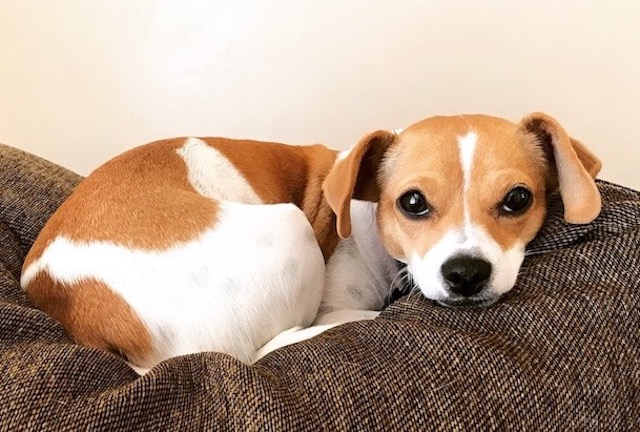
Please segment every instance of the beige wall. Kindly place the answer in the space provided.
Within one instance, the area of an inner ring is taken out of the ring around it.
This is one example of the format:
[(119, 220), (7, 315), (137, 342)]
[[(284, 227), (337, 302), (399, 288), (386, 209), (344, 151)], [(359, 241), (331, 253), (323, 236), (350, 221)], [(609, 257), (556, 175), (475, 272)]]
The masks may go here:
[(190, 1), (160, 0), (0, 0), (0, 141), (29, 150), (85, 174), (106, 159), (127, 148), (158, 138), (180, 135), (219, 135), (306, 143), (320, 141), (340, 149), (350, 145), (361, 135), (371, 129), (398, 127), (435, 113), (486, 112), (515, 119), (532, 110), (544, 110), (560, 119), (574, 136), (586, 142), (604, 159), (605, 167), (602, 177), (640, 188), (640, 141), (637, 137), (640, 120), (640, 2), (633, 0), (604, 1), (580, 0), (458, 0), (403, 1), (395, 0), (246, 0)]

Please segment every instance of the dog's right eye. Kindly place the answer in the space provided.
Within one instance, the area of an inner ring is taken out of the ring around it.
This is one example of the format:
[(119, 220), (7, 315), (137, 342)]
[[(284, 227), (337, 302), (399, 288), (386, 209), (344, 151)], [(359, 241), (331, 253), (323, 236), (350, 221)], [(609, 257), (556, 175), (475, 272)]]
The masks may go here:
[(411, 190), (406, 192), (398, 198), (397, 203), (398, 207), (408, 216), (412, 218), (425, 217), (430, 213), (431, 209), (426, 199), (422, 193), (416, 190)]

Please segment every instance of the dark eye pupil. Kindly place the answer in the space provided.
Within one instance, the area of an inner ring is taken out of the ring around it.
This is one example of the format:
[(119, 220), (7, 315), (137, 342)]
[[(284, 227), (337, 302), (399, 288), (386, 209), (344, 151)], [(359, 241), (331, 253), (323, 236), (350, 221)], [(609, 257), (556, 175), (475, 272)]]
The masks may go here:
[(510, 214), (524, 211), (530, 205), (532, 196), (530, 191), (523, 187), (516, 187), (509, 192), (505, 197), (502, 204), (502, 210), (506, 213)]
[(405, 212), (411, 216), (423, 216), (429, 213), (429, 207), (425, 198), (420, 192), (416, 191), (409, 191), (404, 194), (399, 198), (398, 203), (400, 208)]

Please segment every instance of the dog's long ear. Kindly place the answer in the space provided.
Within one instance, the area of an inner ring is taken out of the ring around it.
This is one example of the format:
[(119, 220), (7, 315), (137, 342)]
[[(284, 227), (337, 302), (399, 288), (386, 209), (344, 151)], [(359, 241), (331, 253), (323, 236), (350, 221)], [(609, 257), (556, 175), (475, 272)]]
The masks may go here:
[(393, 133), (381, 130), (370, 134), (361, 139), (348, 153), (344, 158), (338, 158), (323, 183), (324, 196), (337, 218), (336, 226), (338, 234), (341, 238), (347, 238), (351, 233), (350, 204), (351, 198), (375, 202), (378, 201), (380, 192), (377, 177), (378, 166), (385, 152), (396, 137)]
[(534, 113), (525, 117), (521, 123), (521, 127), (527, 132), (533, 134), (538, 142), (542, 147), (550, 165), (552, 174), (549, 184), (551, 188), (559, 187), (564, 207), (564, 218), (567, 222), (576, 224), (589, 223), (597, 217), (601, 209), (601, 197), (594, 180), (601, 168), (601, 161), (581, 143), (571, 138), (560, 124), (553, 118), (543, 113)]

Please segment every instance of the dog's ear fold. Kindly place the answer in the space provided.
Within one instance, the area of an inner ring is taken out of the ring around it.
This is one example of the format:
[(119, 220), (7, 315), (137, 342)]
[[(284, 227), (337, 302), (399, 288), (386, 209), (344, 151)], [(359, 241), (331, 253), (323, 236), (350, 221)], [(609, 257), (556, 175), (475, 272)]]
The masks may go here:
[(378, 201), (380, 192), (377, 177), (378, 166), (385, 152), (396, 137), (393, 133), (381, 130), (370, 134), (361, 139), (343, 158), (339, 156), (323, 183), (324, 196), (337, 218), (336, 226), (338, 234), (341, 238), (347, 238), (351, 234), (350, 203), (351, 199), (365, 200), (374, 202)]
[(601, 197), (594, 180), (601, 168), (601, 161), (581, 143), (571, 138), (560, 124), (553, 118), (543, 113), (534, 113), (525, 117), (521, 122), (521, 126), (525, 132), (533, 134), (543, 150), (550, 165), (552, 176), (549, 182), (550, 188), (559, 187), (564, 207), (564, 218), (567, 222), (576, 224), (589, 223), (597, 217), (601, 209)]

